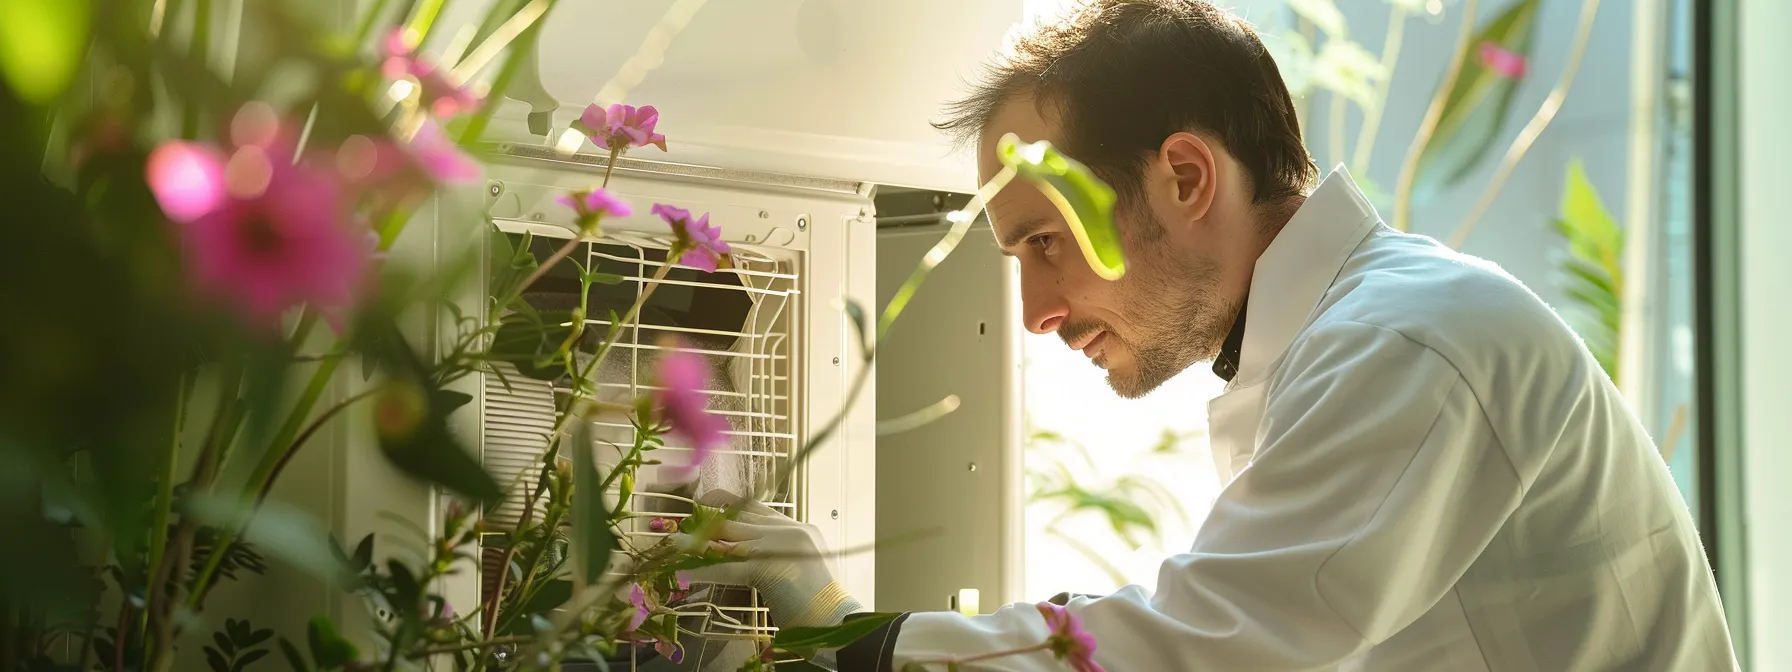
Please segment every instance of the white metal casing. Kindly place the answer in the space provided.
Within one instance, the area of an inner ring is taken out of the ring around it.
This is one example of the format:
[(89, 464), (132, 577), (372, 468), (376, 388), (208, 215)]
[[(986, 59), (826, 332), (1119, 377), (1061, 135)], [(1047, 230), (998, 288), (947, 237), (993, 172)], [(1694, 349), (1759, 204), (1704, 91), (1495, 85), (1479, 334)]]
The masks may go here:
[[(875, 223), (870, 214), (870, 202), (857, 184), (814, 180), (779, 180), (636, 161), (620, 164), (608, 189), (634, 204), (634, 216), (604, 221), (603, 229), (617, 237), (668, 237), (667, 223), (647, 211), (653, 203), (665, 203), (708, 215), (731, 244), (746, 251), (794, 260), (798, 291), (791, 336), (796, 364), (789, 395), (794, 399), (794, 445), (802, 443), (815, 429), (841, 412), (849, 383), (863, 366), (855, 332), (844, 307), (847, 300), (868, 306), (874, 298)], [(800, 469), (796, 516), (818, 527), (833, 550), (869, 547), (875, 530), (875, 493), (862, 484), (875, 482), (872, 381), (867, 382), (868, 392), (849, 410), (837, 433), (822, 445)], [(499, 147), (487, 171), (487, 210), (502, 229), (568, 239), (574, 229), (571, 211), (553, 200), (563, 193), (591, 188), (601, 180), (602, 158), (586, 154), (565, 159), (530, 148)], [(846, 588), (856, 595), (874, 595), (875, 560), (869, 552), (839, 556), (835, 569)], [(465, 390), (476, 395), (474, 407), (485, 407), (486, 391)], [(462, 429), (479, 433), (477, 423)]]
[[(534, 102), (505, 101), (486, 137), (520, 143), (553, 142), (590, 102), (655, 105), (670, 151), (637, 150), (637, 156), (690, 164), (965, 192), (975, 187), (974, 161), (929, 124), (963, 89), (1025, 11), (1024, 0), (638, 0), (627, 2), (558, 2), (541, 23), (539, 92), (528, 73), (511, 84), (508, 94)], [(495, 0), (461, 0), (450, 4), (438, 20), (441, 39), (432, 39), (428, 50), (453, 48), (452, 36), (477, 26)], [(552, 138), (529, 133), (525, 119), (532, 109), (554, 110)], [(498, 68), (489, 64), (480, 75), (488, 82)]]

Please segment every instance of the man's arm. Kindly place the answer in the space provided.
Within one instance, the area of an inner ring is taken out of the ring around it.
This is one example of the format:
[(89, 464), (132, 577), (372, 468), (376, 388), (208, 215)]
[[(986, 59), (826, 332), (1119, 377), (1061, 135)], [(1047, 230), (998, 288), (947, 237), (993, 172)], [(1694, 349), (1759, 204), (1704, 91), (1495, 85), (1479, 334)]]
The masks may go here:
[[(1071, 599), (1068, 605), (1098, 642), (1095, 661), (1110, 669), (1208, 669), (1301, 670), (1335, 664), (1402, 630), (1446, 595), (1516, 508), (1526, 488), (1458, 369), (1436, 352), (1380, 326), (1347, 323), (1324, 326), (1289, 353), (1284, 378), (1271, 390), (1257, 454), (1250, 465), (1222, 492), (1190, 551), (1165, 561), (1154, 596), (1133, 585), (1106, 597)], [(968, 617), (953, 613), (915, 613), (877, 639), (894, 643), (871, 667), (847, 667), (847, 656), (840, 657), (845, 672), (897, 670), (909, 662), (1011, 649), (1043, 641), (1049, 633), (1036, 608), (1016, 604), (989, 615)], [(966, 670), (1062, 670), (1047, 654), (1036, 653), (966, 666)]]

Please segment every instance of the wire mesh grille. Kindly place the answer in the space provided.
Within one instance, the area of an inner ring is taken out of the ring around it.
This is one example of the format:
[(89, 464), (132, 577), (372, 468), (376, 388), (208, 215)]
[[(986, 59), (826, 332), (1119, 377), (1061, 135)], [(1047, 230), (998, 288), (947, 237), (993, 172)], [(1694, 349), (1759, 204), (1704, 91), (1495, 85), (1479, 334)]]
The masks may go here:
[[(754, 493), (783, 469), (796, 448), (798, 436), (793, 399), (799, 374), (795, 335), (800, 316), (798, 264), (792, 252), (736, 244), (733, 268), (706, 274), (675, 263), (644, 304), (637, 326), (622, 328), (613, 347), (582, 387), (597, 399), (621, 403), (660, 390), (653, 382), (654, 361), (672, 349), (699, 354), (709, 365), (705, 389), (710, 411), (729, 420), (728, 445), (713, 452), (692, 483), (674, 483), (661, 470), (691, 461), (692, 448), (676, 435), (664, 436), (665, 445), (646, 456), (665, 464), (641, 467), (629, 504), (636, 516), (624, 522), (622, 543), (637, 549), (649, 547), (668, 534), (649, 528), (653, 518), (681, 520), (691, 514), (693, 501), (712, 489)], [(504, 376), (486, 375), (483, 423), (485, 465), (511, 493), (487, 518), (487, 525), (501, 529), (517, 526), (554, 430), (556, 401), (571, 393), (578, 381), (561, 371), (535, 370), (533, 363), (497, 364)], [(616, 232), (583, 245), (576, 257), (588, 268), (621, 277), (618, 283), (593, 287), (575, 360), (582, 369), (652, 277), (666, 265), (667, 240)], [(728, 586), (698, 586), (681, 606), (680, 628), (697, 640), (686, 661), (701, 666), (734, 643), (731, 659), (745, 649), (752, 655), (773, 630), (753, 590)], [(524, 298), (545, 316), (578, 305), (576, 268), (544, 275)], [(593, 453), (601, 469), (613, 468), (633, 445), (635, 430), (624, 418), (592, 420)], [(793, 490), (767, 493), (765, 504), (793, 516), (798, 514)], [(495, 589), (503, 553), (491, 548), (484, 553), (487, 594)], [(564, 241), (536, 241), (538, 259)]]

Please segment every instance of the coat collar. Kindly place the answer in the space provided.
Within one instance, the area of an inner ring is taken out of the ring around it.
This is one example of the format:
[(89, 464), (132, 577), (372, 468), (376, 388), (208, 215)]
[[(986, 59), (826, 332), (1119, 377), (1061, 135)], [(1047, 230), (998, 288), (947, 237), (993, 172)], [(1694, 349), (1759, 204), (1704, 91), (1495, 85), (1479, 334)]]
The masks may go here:
[[(1347, 170), (1340, 164), (1317, 186), (1256, 262), (1247, 301), (1249, 319), (1237, 357), (1237, 375), (1228, 387), (1256, 385), (1264, 380), (1310, 318), (1346, 262), (1366, 234), (1381, 220)], [(1244, 322), (1244, 310), (1238, 320)]]

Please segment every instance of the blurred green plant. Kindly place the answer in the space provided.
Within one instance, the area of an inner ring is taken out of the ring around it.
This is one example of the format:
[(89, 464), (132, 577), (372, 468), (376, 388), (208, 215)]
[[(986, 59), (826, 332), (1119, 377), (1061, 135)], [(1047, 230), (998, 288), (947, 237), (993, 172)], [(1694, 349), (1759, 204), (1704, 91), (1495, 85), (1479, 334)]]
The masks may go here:
[(1564, 183), (1559, 214), (1552, 226), (1566, 244), (1567, 252), (1558, 266), (1567, 296), (1587, 313), (1577, 321), (1576, 329), (1606, 374), (1616, 383), (1621, 380), (1618, 360), (1625, 276), (1623, 268), (1624, 234), (1588, 179), (1582, 162), (1577, 158), (1570, 161)]
[[(1028, 505), (1057, 510), (1043, 530), (1085, 557), (1119, 586), (1129, 583), (1123, 572), (1099, 551), (1085, 541), (1063, 531), (1061, 523), (1079, 516), (1095, 516), (1104, 520), (1115, 536), (1133, 550), (1140, 548), (1143, 540), (1161, 544), (1163, 531), (1158, 521), (1170, 513), (1176, 516), (1184, 527), (1190, 526), (1190, 518), (1174, 494), (1146, 471), (1134, 470), (1111, 480), (1090, 481), (1077, 475), (1100, 473), (1087, 446), (1052, 430), (1035, 428), (1028, 436), (1027, 447), (1030, 454), (1027, 461)], [(1148, 458), (1178, 456), (1183, 442), (1199, 434), (1179, 433), (1165, 428), (1159, 439), (1146, 454)]]

